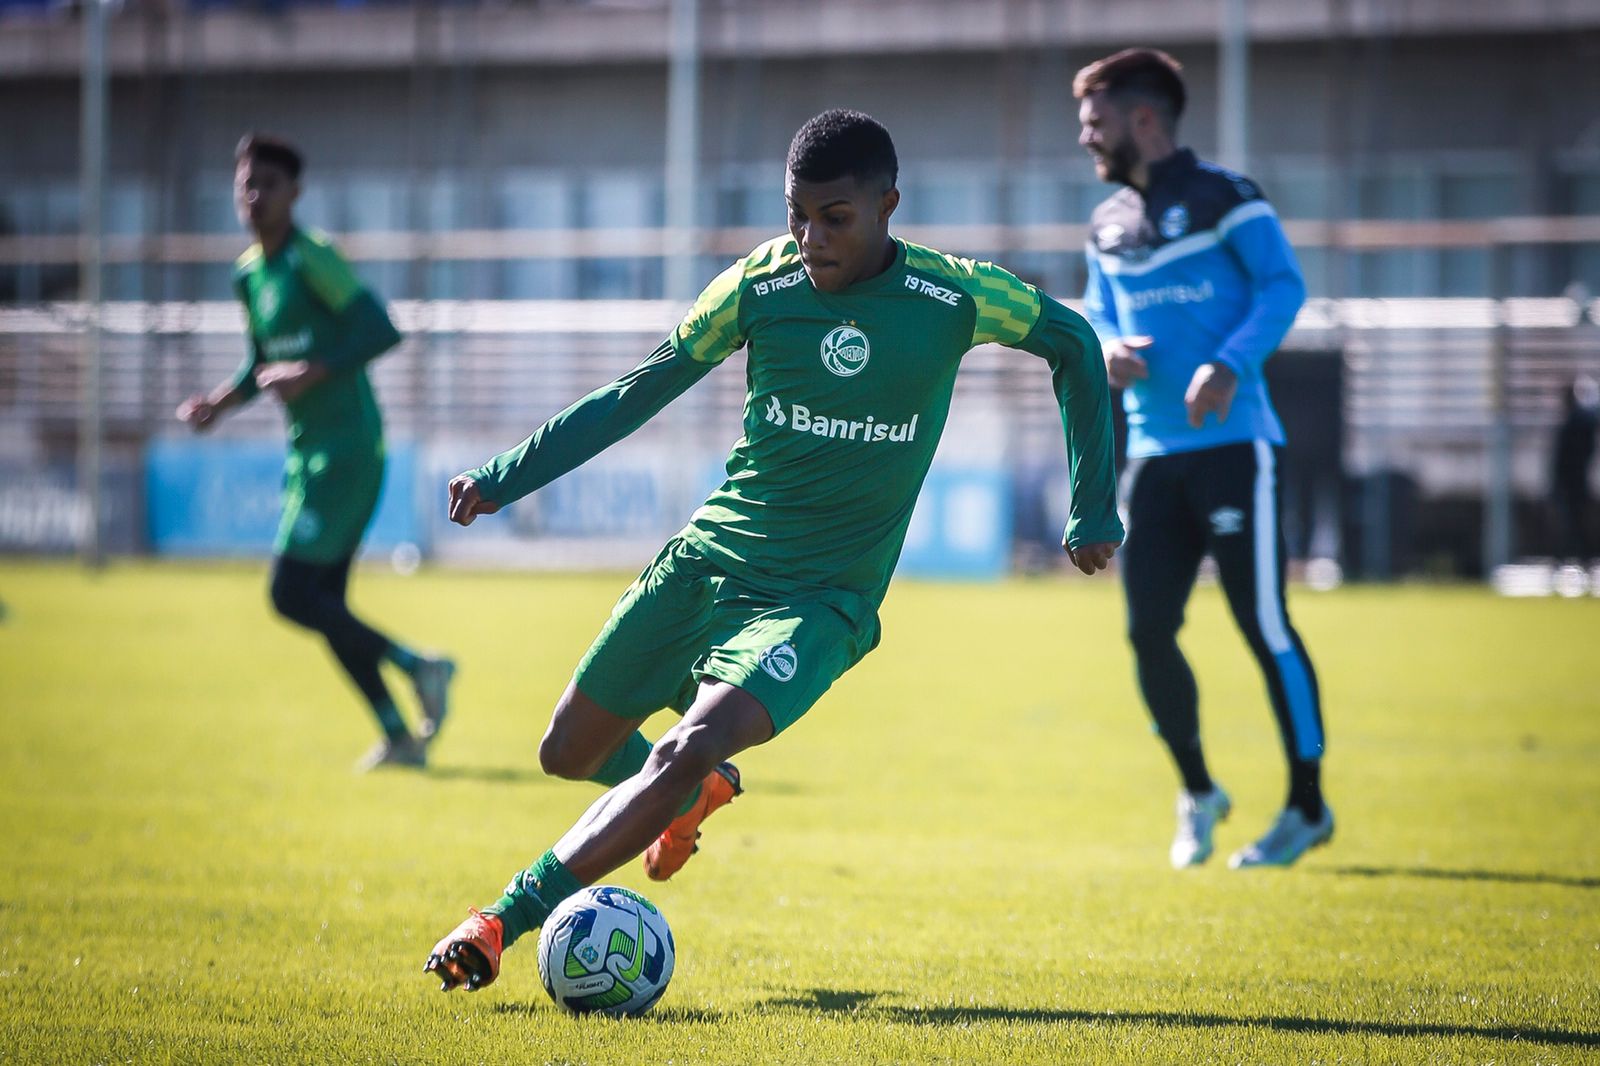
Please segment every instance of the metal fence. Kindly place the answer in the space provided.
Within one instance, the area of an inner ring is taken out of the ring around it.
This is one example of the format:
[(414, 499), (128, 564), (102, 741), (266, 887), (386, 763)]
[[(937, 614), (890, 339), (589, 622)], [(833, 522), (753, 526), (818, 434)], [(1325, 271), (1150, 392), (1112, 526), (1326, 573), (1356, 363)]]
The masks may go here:
[[(1539, 514), (1560, 390), (1579, 372), (1600, 376), (1600, 301), (1550, 300), (1312, 300), (1270, 368), (1303, 476), (1288, 483), (1291, 547), (1298, 557), (1332, 557), (1358, 573), (1382, 577), (1417, 569), (1470, 574), (1515, 555), (1546, 550)], [(408, 340), (372, 369), (391, 440), (417, 449), (422, 506), (433, 509), (444, 476), (513, 443), (555, 411), (639, 361), (683, 312), (673, 301), (396, 302), (391, 309)], [(243, 352), (240, 310), (229, 302), (168, 304), (108, 303), (104, 314), (103, 429), (111, 469), (142, 484), (151, 448), (188, 436), (171, 418), (176, 402), (227, 377)], [(1007, 553), (1027, 565), (1046, 558), (1066, 506), (1060, 425), (1042, 364), (1025, 354), (987, 346), (964, 363), (940, 462), (949, 468), (996, 470), (1008, 487)], [(71, 549), (73, 522), (19, 519), (18, 489), (30, 471), (55, 469), (67, 480), (80, 436), (84, 307), (62, 303), (0, 310), (0, 512), (0, 542), (13, 549)], [(712, 469), (739, 433), (746, 385), (738, 358), (712, 374), (627, 444), (634, 456), (673, 455), (684, 468)], [(220, 442), (276, 442), (281, 415), (261, 401), (228, 418), (214, 436)], [(648, 527), (616, 541), (617, 553), (546, 550), (544, 562), (612, 563), (661, 530)], [(109, 539), (124, 550), (150, 550), (148, 502), (139, 490), (122, 508), (145, 526)], [(448, 545), (424, 514), (423, 546), (449, 559)], [(682, 495), (690, 507), (707, 474)], [(59, 498), (51, 497), (52, 514), (69, 513)], [(503, 558), (541, 561), (521, 549)], [(666, 525), (684, 517), (667, 508)]]

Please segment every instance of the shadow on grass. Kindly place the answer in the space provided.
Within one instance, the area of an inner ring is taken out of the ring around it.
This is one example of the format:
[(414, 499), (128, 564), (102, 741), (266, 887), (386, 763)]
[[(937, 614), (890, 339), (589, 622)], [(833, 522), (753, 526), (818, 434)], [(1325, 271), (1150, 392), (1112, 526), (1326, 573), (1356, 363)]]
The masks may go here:
[[(723, 1023), (730, 1018), (730, 1013), (691, 1007), (663, 1005), (641, 1018), (627, 1019), (629, 1024), (653, 1023), (671, 1024)], [(495, 1013), (510, 1015), (540, 1015), (550, 1012), (560, 1013), (560, 1009), (548, 1001), (527, 1002), (498, 1002), (491, 1007)]]
[(881, 993), (816, 988), (764, 1001), (761, 1008), (805, 1010), (826, 1015), (853, 1014), (911, 1025), (942, 1027), (994, 1021), (1020, 1023), (1115, 1023), (1173, 1028), (1208, 1028), (1255, 1027), (1287, 1032), (1420, 1038), (1433, 1037), (1460, 1037), (1582, 1047), (1600, 1047), (1600, 1033), (1511, 1026), (1481, 1026), (1262, 1016), (1239, 1016), (1173, 1011), (1100, 1012), (1068, 1009), (1030, 1009), (980, 1006), (919, 1008), (874, 1004)]
[(1409, 877), (1427, 879), (1473, 881), (1514, 884), (1544, 884), (1587, 889), (1600, 888), (1600, 877), (1582, 877), (1534, 872), (1530, 873), (1503, 871), (1437, 869), (1428, 867), (1362, 866), (1338, 866), (1334, 867), (1308, 867), (1308, 871), (1326, 875), (1375, 878), (1386, 877)]
[(535, 784), (548, 782), (553, 779), (539, 770), (526, 768), (461, 765), (433, 765), (426, 770), (426, 776), (439, 780), (460, 780), (494, 784)]
[(856, 1013), (870, 1007), (884, 993), (874, 992), (812, 988), (793, 996), (766, 1000), (761, 1006), (769, 1008), (785, 1008), (814, 1011), (820, 1013)]

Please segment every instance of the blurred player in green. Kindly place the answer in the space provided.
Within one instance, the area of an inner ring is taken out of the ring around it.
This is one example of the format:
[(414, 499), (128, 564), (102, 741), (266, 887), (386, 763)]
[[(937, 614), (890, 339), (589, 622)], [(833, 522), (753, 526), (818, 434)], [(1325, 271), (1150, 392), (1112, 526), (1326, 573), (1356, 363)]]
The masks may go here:
[[(449, 483), (449, 518), (463, 525), (535, 491), (633, 431), (734, 352), (748, 347), (744, 433), (727, 460), (728, 477), (624, 594), (557, 704), (540, 748), (541, 765), (554, 776), (595, 781), (610, 789), (484, 913), (474, 913), (437, 944), (424, 966), (450, 987), (482, 988), (496, 977), (503, 948), (544, 922), (562, 900), (642, 852), (650, 878), (668, 879), (693, 855), (704, 818), (739, 793), (739, 772), (726, 760), (791, 726), (848, 670), (879, 643), (878, 613), (944, 426), (961, 358), (976, 345), (998, 343), (1033, 353), (1047, 362), (1066, 431), (1072, 499), (1063, 545), (1086, 575), (1105, 568), (1123, 535), (1115, 505), (1109, 389), (1098, 340), (1086, 321), (1001, 268), (940, 253), (890, 236), (888, 222), (899, 201), (896, 152), (887, 130), (859, 111), (828, 111), (804, 124), (790, 146), (785, 187), (790, 234), (763, 244), (712, 281), (680, 324), (639, 367), (558, 414), (517, 447)], [(644, 718), (669, 705), (683, 716), (652, 747), (638, 730)]]
[[(248, 356), (234, 377), (208, 394), (194, 394), (177, 408), (177, 418), (198, 431), (266, 390), (285, 405), (289, 442), (282, 514), (274, 546), (271, 600), (282, 617), (321, 634), (376, 716), (384, 737), (357, 765), (363, 771), (386, 765), (423, 767), (427, 746), (446, 716), (448, 689), (455, 668), (451, 660), (419, 655), (366, 625), (352, 614), (345, 599), (351, 565), (378, 502), (383, 477), (385, 449), (380, 414), (364, 367), (392, 347), (401, 339), (381, 303), (360, 282), (324, 235), (299, 228), (291, 217), (303, 164), (299, 151), (281, 139), (248, 134), (237, 147), (234, 192), (239, 220), (258, 240), (236, 263), (233, 284), (246, 312)], [(418, 735), (409, 730), (380, 674), (384, 660), (409, 674), (421, 705), (422, 721)]]

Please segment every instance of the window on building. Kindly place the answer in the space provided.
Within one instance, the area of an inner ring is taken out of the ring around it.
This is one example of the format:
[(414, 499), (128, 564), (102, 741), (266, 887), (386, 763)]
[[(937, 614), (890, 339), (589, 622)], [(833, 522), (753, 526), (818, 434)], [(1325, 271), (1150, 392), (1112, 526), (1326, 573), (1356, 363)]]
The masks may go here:
[[(553, 171), (514, 170), (503, 173), (498, 180), (495, 196), (499, 226), (508, 229), (546, 230), (567, 228), (573, 225), (573, 181), (567, 175)], [(508, 259), (501, 264), (501, 284), (498, 296), (514, 299), (564, 299), (576, 296), (577, 270), (570, 261), (547, 258)]]

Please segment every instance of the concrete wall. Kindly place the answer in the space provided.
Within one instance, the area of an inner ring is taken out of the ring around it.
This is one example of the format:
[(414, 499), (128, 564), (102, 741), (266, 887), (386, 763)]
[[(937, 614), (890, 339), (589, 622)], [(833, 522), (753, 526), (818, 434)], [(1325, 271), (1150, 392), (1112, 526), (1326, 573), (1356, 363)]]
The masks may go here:
[[(390, 167), (415, 159), (458, 166), (659, 166), (663, 156), (665, 67), (659, 62), (579, 66), (148, 74), (114, 81), (114, 166), (144, 168), (153, 154), (152, 139), (184, 144), (179, 169), (225, 162), (240, 130), (256, 126), (286, 130), (301, 140), (318, 167)], [(1251, 142), (1260, 156), (1504, 151), (1532, 160), (1600, 148), (1600, 31), (1539, 36), (1354, 42), (1346, 46), (1300, 42), (1259, 44), (1254, 50)], [(907, 160), (1078, 159), (1071, 74), (1101, 50), (1063, 49), (753, 60), (706, 64), (704, 147), (708, 160), (780, 159), (795, 126), (822, 107), (849, 104), (877, 113), (891, 126)], [(71, 176), (76, 165), (77, 87), (70, 78), (0, 78), (0, 174), (17, 177)], [(1215, 50), (1202, 43), (1171, 46), (1186, 65), (1194, 100), (1183, 133), (1202, 152), (1216, 142)]]
[[(310, 162), (303, 218), (333, 230), (653, 227), (662, 221), (666, 66), (655, 8), (547, 4), (503, 9), (451, 8), (435, 15), (453, 28), (459, 62), (414, 64), (394, 35), (419, 28), (418, 8), (193, 16), (155, 33), (127, 14), (116, 27), (126, 72), (113, 81), (111, 225), (124, 231), (233, 233), (227, 181), (234, 141), (248, 128), (279, 130), (303, 144)], [(1600, 4), (1525, 3), (1494, 23), (1488, 4), (1413, 1), (1401, 6), (1347, 2), (1348, 35), (1315, 37), (1338, 4), (1255, 0), (1249, 165), (1288, 218), (1465, 218), (1600, 211)], [(920, 6), (923, 21), (958, 7), (948, 27), (886, 29), (905, 5), (828, 0), (806, 7), (817, 19), (797, 43), (779, 33), (795, 16), (780, 4), (705, 5), (701, 221), (710, 225), (781, 227), (780, 164), (793, 129), (823, 107), (850, 105), (878, 114), (895, 134), (902, 158), (905, 223), (1079, 223), (1102, 194), (1079, 148), (1070, 80), (1081, 64), (1133, 39), (1085, 15), (1085, 4), (986, 0)], [(0, 228), (70, 235), (76, 225), (77, 83), (64, 75), (70, 25), (0, 23), (0, 57), (14, 57), (24, 37), (42, 47), (30, 62), (0, 62)], [(393, 295), (486, 297), (659, 296), (659, 259), (598, 285), (578, 266), (463, 265), (454, 281), (430, 290), (392, 263), (375, 280)], [(1488, 267), (1466, 255), (1427, 252), (1356, 263), (1352, 278), (1308, 249), (1304, 257), (1314, 292), (1337, 295), (1484, 295)], [(1205, 155), (1217, 149), (1217, 49), (1193, 22), (1209, 5), (1144, 2), (1114, 5), (1185, 63), (1193, 99), (1182, 138)], [(1600, 247), (1518, 253), (1517, 292), (1550, 296), (1600, 264)], [(124, 297), (224, 296), (200, 269), (179, 266), (162, 283), (115, 281)], [(1067, 292), (1080, 286), (1073, 246), (1012, 265)], [(64, 297), (73, 248), (53, 260), (57, 281), (34, 271), (0, 291)], [(976, 10), (1003, 9), (1001, 30), (954, 33)], [(313, 32), (366, 43), (359, 61)], [(500, 31), (526, 45), (516, 62), (497, 51)], [(243, 57), (235, 70), (212, 61), (231, 47)], [(975, 255), (1009, 251), (988, 246), (954, 248)]]

